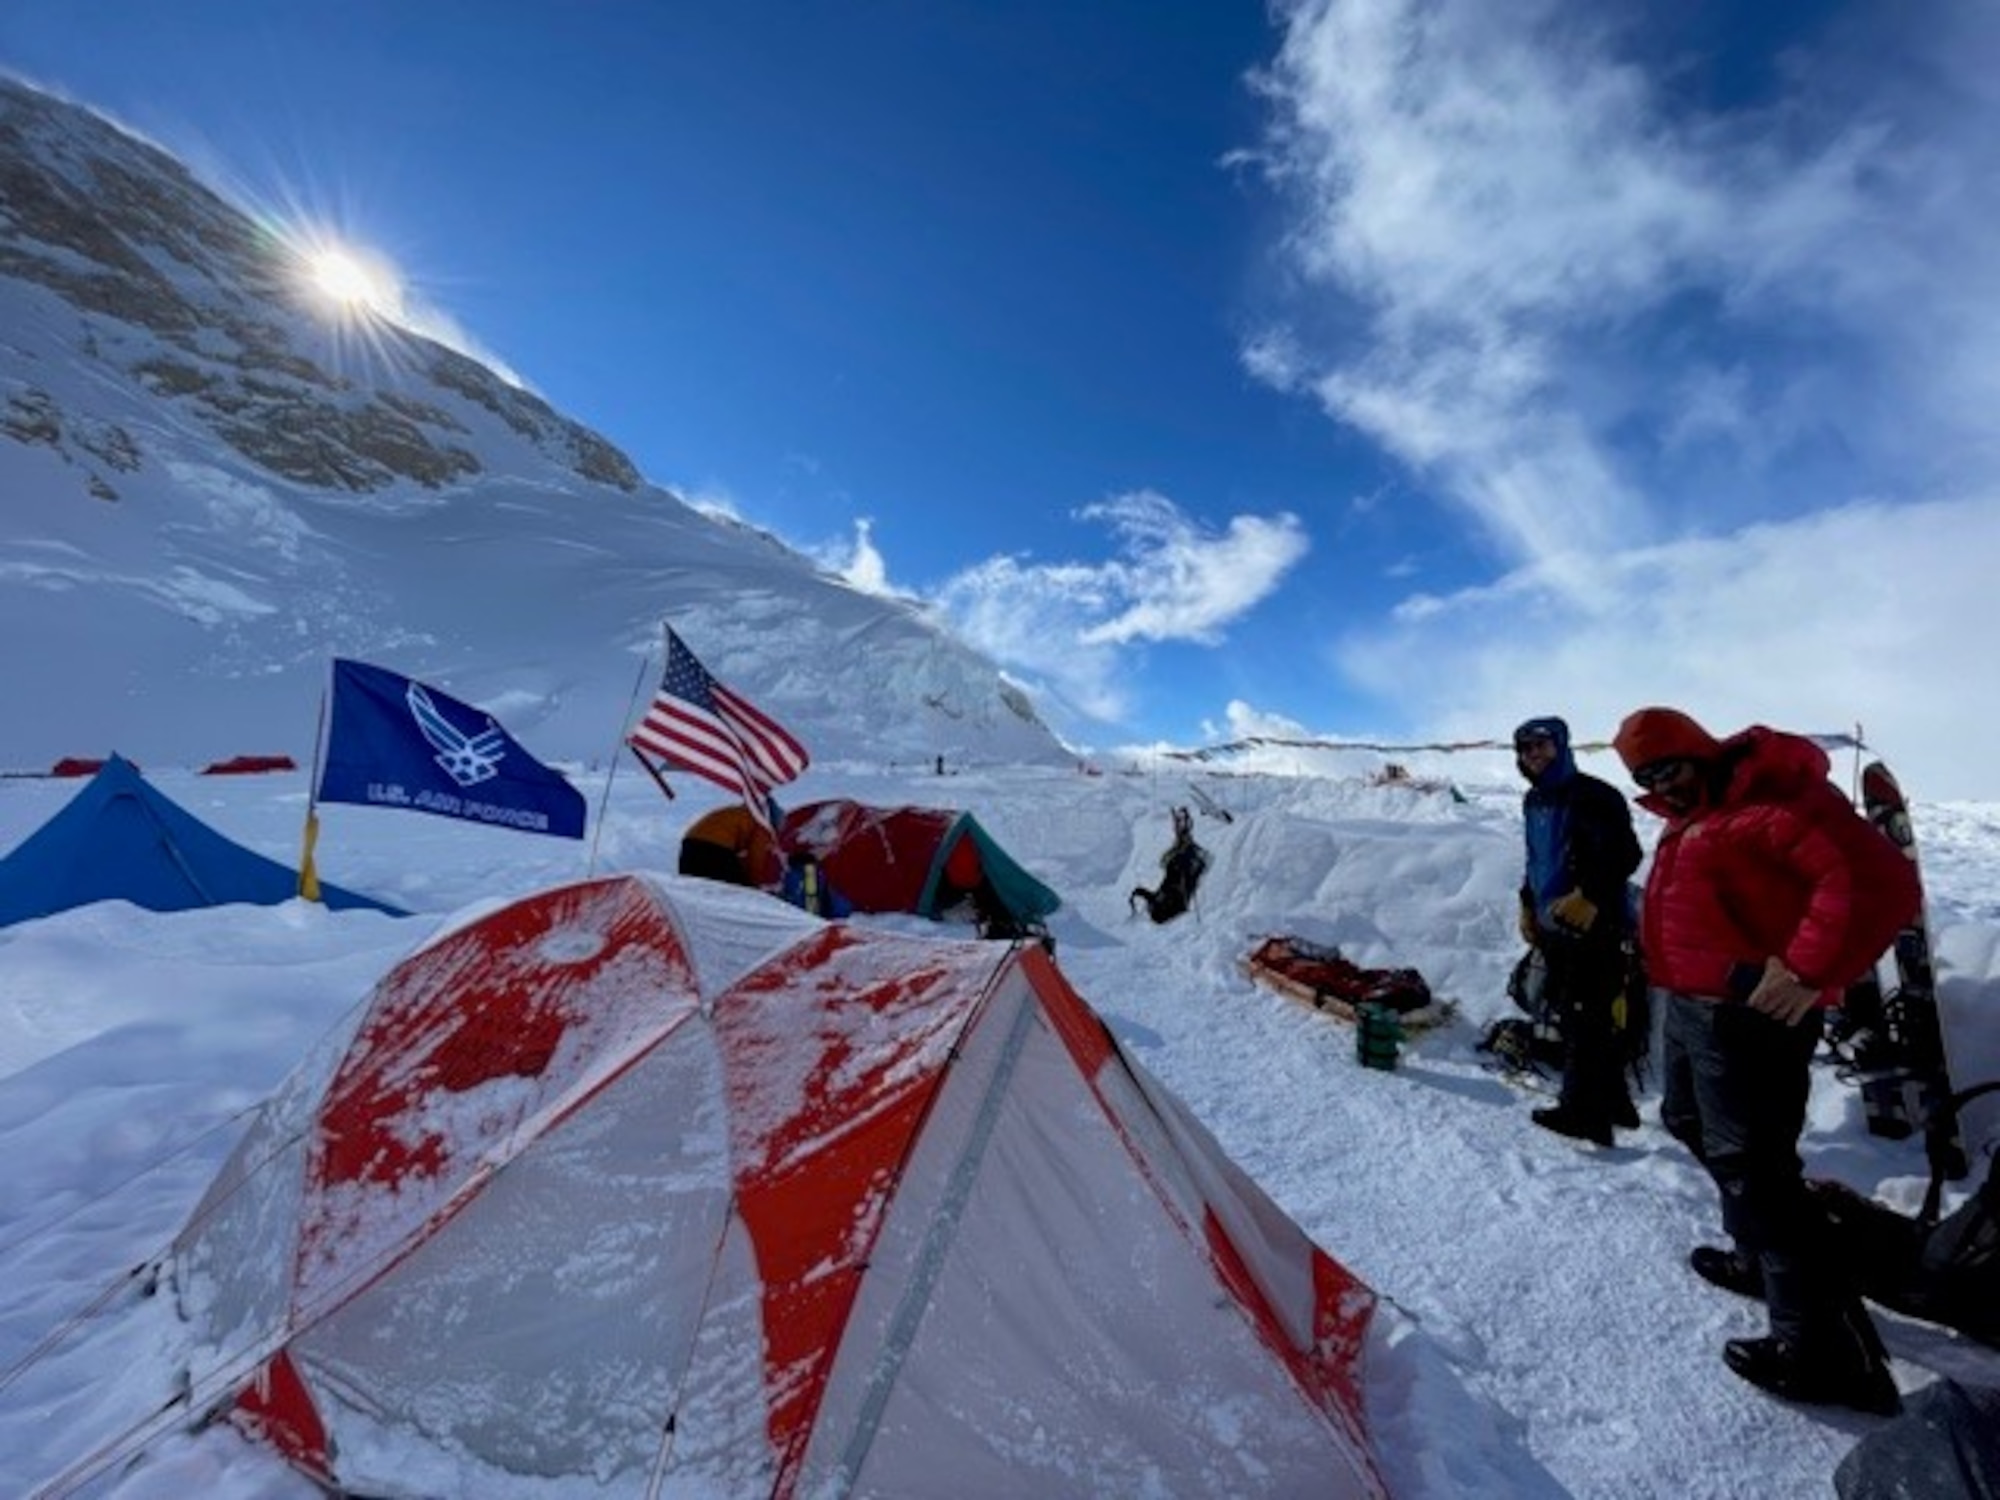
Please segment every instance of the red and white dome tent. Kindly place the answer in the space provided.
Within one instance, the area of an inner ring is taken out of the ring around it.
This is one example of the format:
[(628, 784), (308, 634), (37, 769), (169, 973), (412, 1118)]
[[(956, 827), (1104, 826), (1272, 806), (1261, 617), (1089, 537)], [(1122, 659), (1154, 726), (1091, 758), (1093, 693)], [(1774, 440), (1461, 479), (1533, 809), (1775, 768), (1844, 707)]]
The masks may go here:
[(1039, 945), (926, 939), (821, 923), (769, 898), (697, 881), (620, 875), (544, 891), (443, 935), (389, 972), (359, 1016), (269, 1103), (176, 1241), (175, 1287), (201, 1342), (192, 1389), (337, 1492), (387, 1497), (748, 1496), (1380, 1495), (1385, 1492), (1368, 1433), (1361, 1357), (1376, 1297), (1316, 1245), (1239, 1170), (1184, 1108), (1127, 1057)]

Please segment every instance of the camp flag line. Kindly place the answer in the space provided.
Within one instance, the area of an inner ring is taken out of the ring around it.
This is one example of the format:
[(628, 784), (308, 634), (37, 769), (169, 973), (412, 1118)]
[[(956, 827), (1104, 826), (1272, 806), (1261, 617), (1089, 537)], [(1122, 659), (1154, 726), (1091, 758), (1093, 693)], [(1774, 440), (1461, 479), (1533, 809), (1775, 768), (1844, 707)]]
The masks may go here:
[(669, 626), (664, 626), (666, 658), (660, 687), (642, 719), (627, 738), (635, 751), (655, 754), (736, 794), (768, 828), (774, 821), (769, 789), (791, 782), (810, 764), (807, 749), (777, 722), (712, 676)]
[(431, 687), (387, 669), (337, 657), (332, 661), (332, 690), (308, 808), (299, 889), (307, 899), (320, 899), (314, 858), (320, 802), (351, 803), (421, 812), (565, 838), (583, 838), (586, 816), (584, 796), (561, 775), (529, 754), (492, 716)]
[[(1388, 753), (1436, 752), (1447, 753), (1481, 750), (1512, 750), (1512, 740), (1490, 738), (1460, 741), (1398, 744), (1359, 741), (1251, 736), (1191, 750), (1166, 750), (1160, 753), (1170, 759), (1202, 761), (1259, 748), (1330, 750), (1361, 750)], [(1804, 734), (1824, 749), (1868, 749), (1858, 733), (1833, 732)], [(1609, 740), (1577, 740), (1572, 748), (1579, 751), (1598, 751), (1612, 748)]]

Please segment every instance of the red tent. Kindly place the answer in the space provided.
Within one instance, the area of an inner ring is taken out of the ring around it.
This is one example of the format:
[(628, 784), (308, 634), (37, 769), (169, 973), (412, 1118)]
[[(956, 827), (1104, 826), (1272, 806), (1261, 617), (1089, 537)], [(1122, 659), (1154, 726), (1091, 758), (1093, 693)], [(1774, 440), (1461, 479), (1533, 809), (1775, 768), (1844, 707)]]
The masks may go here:
[(1014, 861), (968, 811), (909, 806), (877, 807), (846, 800), (830, 800), (797, 807), (784, 818), (780, 841), (785, 850), (808, 849), (817, 856), (828, 880), (859, 912), (906, 912), (935, 917), (955, 886), (961, 892), (985, 877), (999, 903), (1021, 925), (1035, 924), (1059, 907), (1060, 897)]
[(296, 760), (287, 755), (239, 755), (229, 759), (210, 763), (199, 774), (216, 775), (254, 774), (297, 770)]
[(399, 964), (255, 1120), (177, 1240), (174, 1285), (197, 1334), (183, 1398), (191, 1411), (222, 1410), (337, 1492), (385, 1497), (590, 1495), (1084, 1497), (1118, 1494), (1375, 1497), (1385, 1492), (1370, 1438), (1363, 1355), (1376, 1297), (1287, 1218), (1165, 1089), (1130, 1058), (1039, 946), (936, 940), (822, 923), (756, 893), (705, 882), (621, 876), (547, 890), (452, 930)]

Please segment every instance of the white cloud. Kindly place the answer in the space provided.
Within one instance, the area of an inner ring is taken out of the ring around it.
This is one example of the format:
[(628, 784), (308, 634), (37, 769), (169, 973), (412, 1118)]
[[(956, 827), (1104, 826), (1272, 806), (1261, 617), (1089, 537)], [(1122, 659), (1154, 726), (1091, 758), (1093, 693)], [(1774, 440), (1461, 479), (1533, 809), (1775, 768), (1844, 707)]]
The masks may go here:
[(1292, 740), (1317, 737), (1304, 725), (1287, 716), (1258, 709), (1241, 700), (1231, 700), (1225, 707), (1223, 723), (1219, 726), (1204, 724), (1214, 740), (1227, 741), (1261, 737)]
[[(1730, 114), (1698, 113), (1645, 66), (1636, 35), (1616, 32), (1603, 7), (1574, 0), (1303, 0), (1289, 8), (1283, 50), (1261, 82), (1274, 114), (1266, 161), (1296, 213), (1287, 247), (1306, 291), (1244, 349), (1245, 366), (1271, 385), (1309, 395), (1474, 515), (1505, 557), (1530, 564), (1600, 608), (1579, 555), (1643, 544), (1695, 522), (1724, 526), (1949, 475), (1960, 484), (1995, 467), (1989, 415), (2000, 398), (2000, 182), (1986, 168), (2000, 97), (1989, 80), (1997, 26), (1993, 13), (1871, 35), (1833, 27), (1788, 57), (1784, 98)], [(1806, 480), (1794, 455), (1812, 444), (1826, 461)]]
[(1289, 514), (1232, 517), (1221, 533), (1199, 526), (1163, 495), (1139, 491), (1084, 508), (1079, 518), (1107, 523), (1120, 545), (1117, 555), (1098, 563), (1038, 563), (1014, 556), (997, 556), (960, 572), (936, 591), (933, 601), (964, 640), (1054, 692), (1069, 707), (1098, 720), (1115, 721), (1128, 712), (1128, 649), (1143, 642), (1192, 641), (1209, 645), (1221, 639), (1224, 629), (1273, 593), (1310, 546), (1300, 521)]
[(1789, 522), (1626, 551), (1601, 561), (1605, 590), (1621, 602), (1604, 610), (1581, 609), (1542, 568), (1530, 565), (1476, 590), (1411, 601), (1383, 624), (1341, 642), (1337, 663), (1348, 680), (1398, 705), (1424, 738), (1459, 739), (1503, 734), (1524, 716), (1552, 712), (1568, 717), (1579, 738), (1606, 738), (1629, 710), (1654, 702), (1682, 707), (1720, 733), (1757, 721), (1805, 731), (1851, 731), (1856, 724), (1921, 797), (1991, 796), (1993, 746), (2000, 741), (2000, 700), (1990, 690), (2000, 607), (1992, 588), (1993, 559), (2000, 556), (2000, 496), (1906, 506), (1858, 504)]
[(1083, 519), (1107, 521), (1124, 545), (1124, 556), (1106, 563), (1103, 570), (1112, 594), (1123, 605), (1113, 617), (1089, 628), (1081, 637), (1086, 644), (1181, 640), (1216, 643), (1222, 627), (1264, 599), (1310, 547), (1298, 518), (1284, 512), (1274, 517), (1235, 516), (1220, 537), (1200, 530), (1166, 498), (1151, 492), (1136, 492), (1084, 509)]

